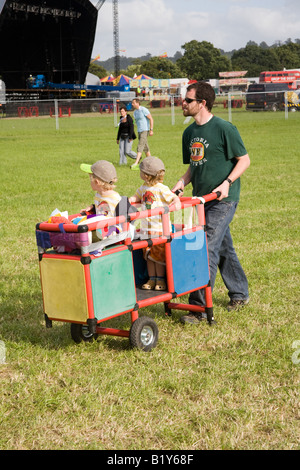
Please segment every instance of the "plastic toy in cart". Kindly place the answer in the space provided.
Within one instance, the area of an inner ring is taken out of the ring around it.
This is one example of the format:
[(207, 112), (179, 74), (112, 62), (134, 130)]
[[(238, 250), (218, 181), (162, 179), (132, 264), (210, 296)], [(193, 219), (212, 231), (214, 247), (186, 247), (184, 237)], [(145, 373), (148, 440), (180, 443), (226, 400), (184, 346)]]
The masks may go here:
[[(88, 226), (93, 224), (93, 226), (99, 222), (107, 221), (108, 217), (104, 215), (90, 214), (79, 214), (69, 217), (67, 211), (60, 211), (56, 208), (51, 214), (47, 222), (49, 224), (55, 224), (59, 231), (49, 231), (48, 236), (43, 233), (44, 242), (42, 243), (47, 245), (47, 248), (53, 247), (53, 249), (59, 253), (69, 253), (81, 248), (82, 244), (82, 237), (75, 233), (72, 235), (66, 232), (65, 227), (66, 224), (72, 224), (80, 226)], [(96, 255), (100, 256), (104, 247), (117, 243), (125, 239), (129, 234), (132, 238), (134, 233), (132, 225), (129, 228), (130, 234), (123, 232), (120, 225), (113, 225), (109, 226), (105, 225), (104, 226), (89, 232), (87, 236), (89, 244), (89, 252), (94, 253)]]
[[(77, 214), (70, 216), (66, 213), (58, 211), (51, 215), (47, 221), (37, 224), (36, 231), (43, 302), (46, 326), (51, 327), (54, 320), (70, 323), (72, 339), (76, 342), (91, 341), (101, 335), (110, 335), (129, 338), (131, 346), (147, 351), (152, 350), (157, 344), (159, 334), (157, 324), (150, 316), (139, 316), (140, 309), (163, 302), (166, 315), (171, 316), (173, 310), (181, 310), (206, 313), (209, 325), (214, 322), (206, 234), (204, 204), (218, 197), (218, 193), (212, 193), (201, 198), (181, 197), (181, 209), (163, 207), (130, 213), (116, 217), (90, 217)], [(142, 290), (141, 286), (148, 278), (143, 249), (164, 243), (166, 260), (166, 291)], [(133, 224), (140, 219), (158, 215), (162, 218), (163, 234), (157, 238), (137, 239)], [(205, 289), (206, 306), (191, 305), (173, 301), (200, 288)], [(102, 323), (128, 313), (131, 320), (130, 330), (126, 330), (110, 327), (102, 327)], [(170, 229), (170, 218), (182, 221), (191, 220), (184, 213), (195, 214), (193, 222), (172, 224), (175, 230)]]

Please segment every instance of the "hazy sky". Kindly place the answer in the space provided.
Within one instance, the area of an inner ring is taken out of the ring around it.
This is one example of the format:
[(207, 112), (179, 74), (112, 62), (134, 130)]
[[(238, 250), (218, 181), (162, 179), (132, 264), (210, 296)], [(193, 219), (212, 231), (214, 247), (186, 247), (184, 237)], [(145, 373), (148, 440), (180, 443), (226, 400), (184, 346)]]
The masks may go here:
[[(154, 56), (167, 52), (169, 56), (173, 56), (177, 50), (182, 52), (181, 45), (194, 39), (198, 41), (209, 41), (216, 47), (228, 51), (244, 47), (250, 39), (259, 44), (264, 40), (269, 46), (278, 41), (284, 41), (289, 38), (293, 40), (300, 37), (300, 0), (153, 0), (119, 0), (119, 48), (127, 51), (119, 54), (133, 57), (137, 57), (149, 53)], [(114, 55), (113, 42), (113, 17), (112, 0), (106, 0), (98, 13), (97, 29), (92, 57), (100, 54), (100, 60), (105, 60)], [(97, 5), (97, 0), (92, 0), (93, 5)]]

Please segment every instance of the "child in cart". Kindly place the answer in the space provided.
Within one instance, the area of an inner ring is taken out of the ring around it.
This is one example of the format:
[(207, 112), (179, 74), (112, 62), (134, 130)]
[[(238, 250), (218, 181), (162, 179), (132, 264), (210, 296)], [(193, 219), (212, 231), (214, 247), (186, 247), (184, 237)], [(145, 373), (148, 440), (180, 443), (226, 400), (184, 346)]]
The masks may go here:
[[(130, 205), (128, 198), (119, 194), (114, 188), (117, 181), (117, 175), (116, 170), (113, 164), (104, 160), (100, 160), (92, 165), (82, 163), (80, 167), (82, 171), (89, 173), (90, 177), (90, 183), (92, 188), (95, 192), (94, 204), (92, 204), (86, 208), (81, 210), (81, 214), (85, 214), (89, 217), (93, 217), (93, 215), (110, 218), (111, 217), (117, 217), (121, 215), (128, 216), (131, 212), (135, 212), (137, 209)], [(123, 231), (121, 225), (113, 225), (107, 230), (104, 228), (93, 233), (92, 238), (93, 242), (96, 242), (100, 238), (112, 237)], [(133, 238), (135, 231), (134, 226), (130, 223), (130, 237)], [(123, 232), (123, 239), (127, 232)]]
[[(129, 203), (141, 203), (141, 210), (153, 209), (161, 206), (174, 204), (177, 210), (181, 208), (181, 203), (179, 197), (174, 194), (163, 182), (165, 171), (164, 163), (158, 157), (149, 156), (143, 160), (139, 167), (140, 169), (140, 176), (144, 183), (137, 190), (134, 196), (129, 198)], [(142, 289), (147, 290), (155, 290), (157, 291), (166, 290), (165, 271), (165, 244), (159, 244), (143, 249), (144, 255), (147, 262), (147, 267), (149, 279), (146, 283), (142, 285)], [(141, 219), (141, 238), (152, 238), (162, 236), (162, 226), (161, 215)]]
[(93, 164), (94, 165), (82, 164), (80, 167), (82, 171), (89, 173), (90, 177), (90, 182), (92, 190), (95, 191), (95, 196), (94, 203), (81, 211), (87, 213), (95, 213), (99, 215), (104, 215), (110, 217), (115, 217), (115, 209), (121, 200), (121, 196), (115, 191), (115, 184), (117, 181), (117, 175), (116, 170), (112, 163), (105, 160), (100, 160)]

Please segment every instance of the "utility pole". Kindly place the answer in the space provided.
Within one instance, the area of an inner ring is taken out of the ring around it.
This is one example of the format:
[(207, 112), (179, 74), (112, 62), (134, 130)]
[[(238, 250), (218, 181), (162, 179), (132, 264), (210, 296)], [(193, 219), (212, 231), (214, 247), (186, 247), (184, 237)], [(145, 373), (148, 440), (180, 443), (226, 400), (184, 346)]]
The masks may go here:
[(117, 77), (120, 73), (120, 65), (119, 44), (119, 29), (118, 8), (118, 0), (113, 0), (113, 31), (114, 47), (114, 51), (115, 57), (114, 55), (115, 67), (115, 77)]

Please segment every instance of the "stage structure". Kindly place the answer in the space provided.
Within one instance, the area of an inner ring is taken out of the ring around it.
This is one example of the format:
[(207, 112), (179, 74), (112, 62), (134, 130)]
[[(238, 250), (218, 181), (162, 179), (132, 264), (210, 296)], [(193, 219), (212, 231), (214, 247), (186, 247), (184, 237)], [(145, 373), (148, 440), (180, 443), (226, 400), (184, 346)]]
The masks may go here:
[(8, 89), (20, 89), (25, 88), (29, 75), (44, 74), (48, 81), (56, 83), (74, 83), (83, 84), (88, 71), (95, 37), (98, 10), (89, 0), (28, 0), (16, 1), (0, 0), (0, 41), (2, 45), (0, 49), (0, 76)]

